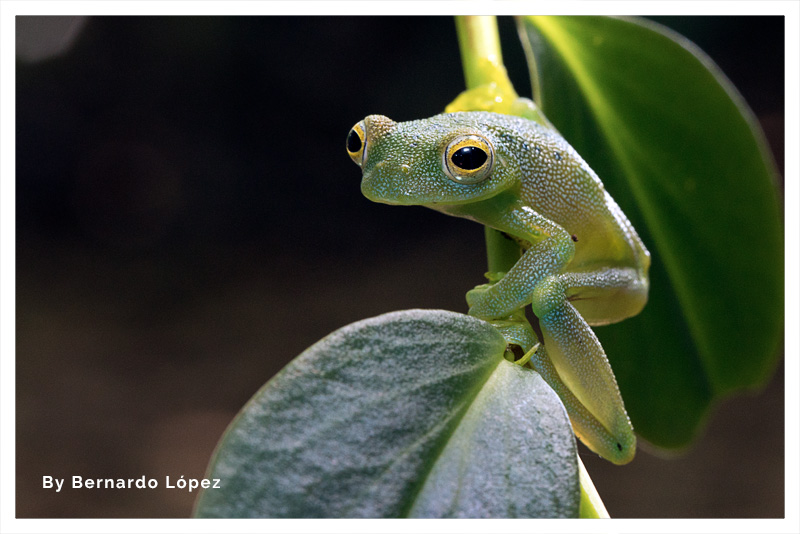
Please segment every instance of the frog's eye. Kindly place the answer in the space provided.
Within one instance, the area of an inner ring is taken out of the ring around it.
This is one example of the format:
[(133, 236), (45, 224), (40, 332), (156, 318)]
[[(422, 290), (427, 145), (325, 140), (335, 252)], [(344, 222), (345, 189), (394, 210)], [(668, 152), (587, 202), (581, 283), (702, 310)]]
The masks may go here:
[(466, 135), (457, 137), (448, 145), (443, 154), (444, 164), (444, 169), (449, 178), (459, 183), (470, 184), (478, 183), (489, 177), (492, 168), (494, 157), (492, 145), (484, 138), (477, 135)]
[(352, 160), (358, 165), (362, 165), (366, 144), (365, 125), (364, 121), (359, 121), (350, 131), (347, 137), (346, 146), (347, 151)]

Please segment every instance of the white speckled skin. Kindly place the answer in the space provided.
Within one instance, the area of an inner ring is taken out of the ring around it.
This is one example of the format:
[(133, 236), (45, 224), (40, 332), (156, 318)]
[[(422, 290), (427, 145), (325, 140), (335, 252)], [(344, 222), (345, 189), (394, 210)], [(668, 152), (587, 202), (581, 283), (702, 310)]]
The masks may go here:
[[(609, 362), (589, 325), (609, 324), (637, 314), (647, 301), (649, 254), (631, 225), (590, 167), (559, 134), (528, 119), (486, 112), (458, 112), (398, 124), (381, 115), (370, 115), (359, 124), (363, 129), (363, 155), (359, 163), (363, 169), (362, 192), (371, 200), (390, 204), (423, 205), (451, 215), (468, 218), (504, 232), (522, 245), (526, 252), (504, 278), (471, 299), (470, 315), (489, 320), (502, 318), (529, 304), (539, 320), (545, 351), (531, 362), (563, 399), (579, 437), (596, 452), (616, 463), (630, 462), (635, 452), (635, 438)], [(445, 149), (452, 140), (463, 135), (480, 135), (493, 148), (493, 165), (487, 178), (476, 184), (456, 183), (444, 170)]]

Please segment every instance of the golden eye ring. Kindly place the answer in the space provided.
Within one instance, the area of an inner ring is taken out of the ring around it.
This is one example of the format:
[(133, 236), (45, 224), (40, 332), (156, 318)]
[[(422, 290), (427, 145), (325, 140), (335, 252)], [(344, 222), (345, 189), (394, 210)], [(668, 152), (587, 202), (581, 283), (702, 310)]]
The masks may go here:
[(346, 144), (346, 149), (348, 154), (351, 158), (358, 166), (362, 166), (366, 145), (365, 122), (362, 120), (351, 129), (347, 137)]
[(494, 158), (494, 150), (489, 141), (480, 135), (463, 135), (456, 138), (448, 144), (443, 154), (443, 165), (445, 172), (449, 178), (458, 183), (467, 184), (475, 184), (483, 181), (489, 177), (493, 166)]

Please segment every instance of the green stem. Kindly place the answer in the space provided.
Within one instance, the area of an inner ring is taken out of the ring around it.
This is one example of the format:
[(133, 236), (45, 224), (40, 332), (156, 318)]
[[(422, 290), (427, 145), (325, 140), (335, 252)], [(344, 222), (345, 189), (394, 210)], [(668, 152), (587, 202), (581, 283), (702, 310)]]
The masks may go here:
[(579, 477), (581, 490), (579, 514), (579, 518), (608, 518), (610, 517), (581, 459), (578, 456), (579, 472)]
[[(455, 20), (467, 90), (494, 83), (511, 86), (505, 74), (496, 18), (492, 16), (457, 16)], [(485, 232), (489, 272), (507, 272), (520, 257), (520, 249), (518, 245), (493, 229), (486, 227)]]
[(498, 231), (486, 226), (485, 229), (485, 238), (487, 250), (488, 270), (491, 272), (500, 272), (505, 273), (518, 261), (521, 255), (521, 251), (520, 247), (517, 243)]
[[(500, 88), (502, 94), (509, 99), (516, 98), (516, 94), (507, 76), (502, 60), (502, 56), (496, 19), (492, 16), (459, 16), (455, 19), (467, 90), (471, 90), (493, 84)], [(507, 272), (520, 258), (521, 251), (518, 244), (495, 229), (485, 227), (485, 237), (487, 249), (488, 270), (492, 272)], [(582, 462), (578, 456), (580, 488), (581, 486), (580, 507), (580, 518), (605, 518), (609, 516)], [(544, 124), (549, 124), (533, 104), (525, 115)]]
[(497, 82), (490, 69), (484, 68), (487, 63), (502, 66), (503, 62), (496, 19), (494, 16), (456, 16), (456, 25), (467, 89), (473, 89), (486, 84)]

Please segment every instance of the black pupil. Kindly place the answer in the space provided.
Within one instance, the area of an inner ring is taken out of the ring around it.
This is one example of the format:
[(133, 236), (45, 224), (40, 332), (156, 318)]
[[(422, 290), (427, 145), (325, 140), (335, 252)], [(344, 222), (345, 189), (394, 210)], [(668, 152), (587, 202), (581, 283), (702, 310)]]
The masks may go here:
[(486, 152), (477, 147), (467, 146), (456, 151), (451, 157), (453, 164), (459, 168), (466, 170), (474, 170), (480, 168), (486, 161), (488, 157)]
[(360, 150), (362, 145), (361, 140), (359, 136), (355, 130), (351, 130), (348, 136), (347, 141), (347, 150), (352, 153), (356, 153)]

